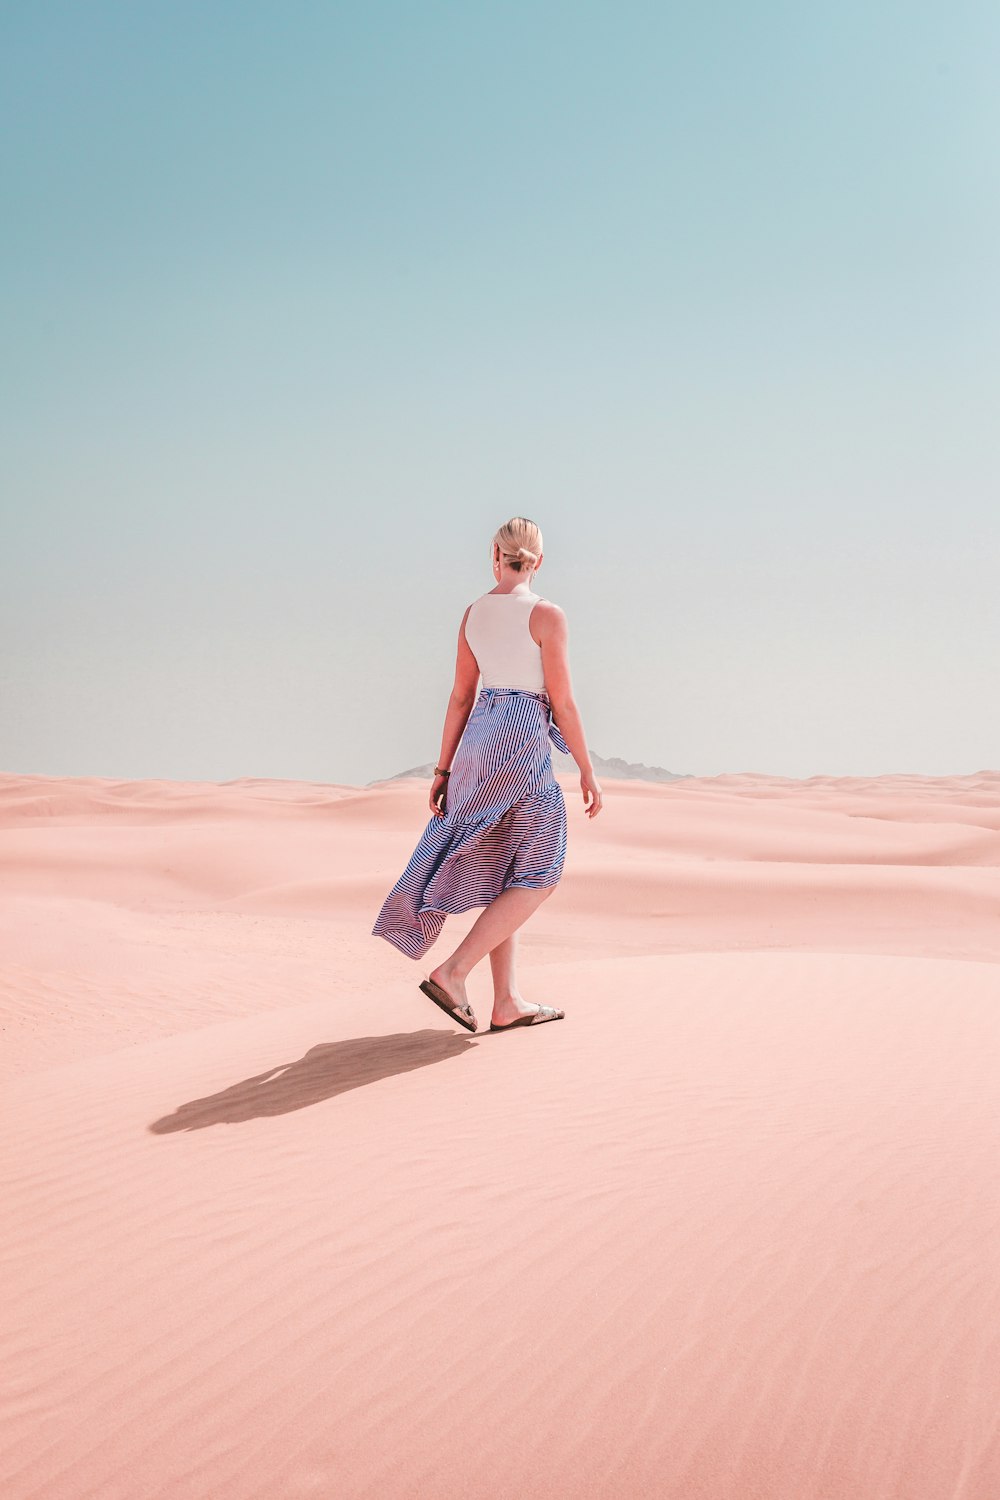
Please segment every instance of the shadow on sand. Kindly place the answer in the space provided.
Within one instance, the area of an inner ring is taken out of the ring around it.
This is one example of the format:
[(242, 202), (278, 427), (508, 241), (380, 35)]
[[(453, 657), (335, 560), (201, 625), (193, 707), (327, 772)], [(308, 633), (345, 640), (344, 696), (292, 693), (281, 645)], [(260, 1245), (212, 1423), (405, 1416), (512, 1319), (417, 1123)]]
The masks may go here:
[(180, 1105), (173, 1113), (152, 1123), (148, 1128), (155, 1135), (194, 1130), (217, 1124), (231, 1124), (295, 1111), (382, 1079), (459, 1056), (474, 1045), (471, 1039), (451, 1032), (428, 1030), (350, 1039), (314, 1046), (301, 1058), (242, 1081), (218, 1093)]

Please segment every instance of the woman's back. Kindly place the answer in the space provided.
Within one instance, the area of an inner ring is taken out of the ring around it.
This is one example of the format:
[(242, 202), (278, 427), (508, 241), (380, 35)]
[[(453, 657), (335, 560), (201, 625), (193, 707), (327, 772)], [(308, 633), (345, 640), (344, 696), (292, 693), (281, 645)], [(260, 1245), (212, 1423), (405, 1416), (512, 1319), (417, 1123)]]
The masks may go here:
[(543, 692), (545, 688), (541, 649), (530, 633), (529, 618), (541, 597), (520, 585), (505, 593), (488, 592), (470, 604), (465, 623), (465, 637), (479, 667), (484, 688), (518, 688), (533, 692)]

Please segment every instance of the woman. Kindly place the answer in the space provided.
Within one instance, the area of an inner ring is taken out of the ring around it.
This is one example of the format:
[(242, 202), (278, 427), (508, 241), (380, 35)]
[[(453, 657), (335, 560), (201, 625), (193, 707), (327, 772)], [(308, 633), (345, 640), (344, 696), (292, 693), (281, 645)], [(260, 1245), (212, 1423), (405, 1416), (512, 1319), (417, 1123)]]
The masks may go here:
[(489, 953), (494, 987), (491, 1032), (563, 1018), (563, 1010), (526, 1002), (518, 989), (515, 968), (517, 930), (552, 892), (561, 876), (566, 846), (566, 813), (562, 790), (553, 773), (549, 741), (574, 758), (580, 770), (585, 811), (591, 819), (602, 809), (602, 792), (594, 773), (570, 682), (567, 624), (562, 609), (531, 591), (543, 559), (541, 532), (531, 519), (515, 516), (493, 536), (492, 556), (496, 587), (468, 605), (460, 625), (455, 679), (445, 719), (440, 756), (428, 798), (432, 815), (404, 872), (387, 897), (372, 930), (412, 958), (421, 958), (439, 935), (447, 914), (486, 907), (459, 946), (422, 981), (419, 989), (469, 1031), (478, 1027), (465, 988), (471, 969)]

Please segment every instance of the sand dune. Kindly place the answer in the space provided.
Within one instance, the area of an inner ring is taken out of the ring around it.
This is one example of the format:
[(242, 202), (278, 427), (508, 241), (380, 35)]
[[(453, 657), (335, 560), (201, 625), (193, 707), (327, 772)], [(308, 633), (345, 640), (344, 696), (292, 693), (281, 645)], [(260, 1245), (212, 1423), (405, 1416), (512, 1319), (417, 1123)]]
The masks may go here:
[[(564, 776), (571, 840), (563, 883), (522, 935), (524, 994), (566, 1007), (565, 1022), (505, 1036), (462, 1032), (419, 995), (416, 982), (477, 915), (449, 918), (441, 944), (415, 965), (368, 933), (426, 818), (426, 785), (401, 779), (362, 789), (244, 779), (223, 785), (0, 776), (3, 1272), (0, 1494), (8, 1500), (291, 1500), (294, 1496), (722, 1500), (995, 1500), (1000, 1493), (1000, 1093), (1000, 772), (953, 778), (693, 778), (671, 783), (607, 782), (605, 812), (589, 824), (573, 776)], [(488, 972), (470, 986), (481, 1027), (489, 1020)]]

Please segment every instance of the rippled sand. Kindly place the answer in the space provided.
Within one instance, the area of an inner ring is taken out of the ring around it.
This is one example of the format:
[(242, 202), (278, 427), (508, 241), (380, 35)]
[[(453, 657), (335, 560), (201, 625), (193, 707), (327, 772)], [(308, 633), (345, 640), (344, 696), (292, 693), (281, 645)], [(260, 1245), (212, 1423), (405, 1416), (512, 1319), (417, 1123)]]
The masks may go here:
[[(566, 1020), (505, 1035), (467, 1034), (420, 995), (417, 982), (478, 915), (449, 918), (439, 944), (416, 965), (368, 934), (428, 815), (425, 783), (400, 781), (363, 789), (248, 780), (221, 785), (0, 776), (0, 992), (3, 1028), (0, 1479), (3, 1500), (357, 1500), (609, 1500), (998, 1500), (1000, 1484), (1000, 772), (953, 778), (708, 778), (664, 784), (605, 781), (606, 809), (590, 824), (573, 777), (562, 777), (571, 824), (565, 879), (520, 936), (524, 996), (565, 1007)], [(469, 986), (481, 1026), (489, 1022), (488, 964)]]

